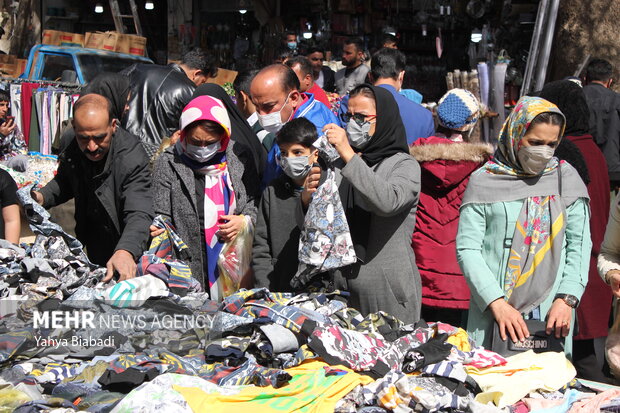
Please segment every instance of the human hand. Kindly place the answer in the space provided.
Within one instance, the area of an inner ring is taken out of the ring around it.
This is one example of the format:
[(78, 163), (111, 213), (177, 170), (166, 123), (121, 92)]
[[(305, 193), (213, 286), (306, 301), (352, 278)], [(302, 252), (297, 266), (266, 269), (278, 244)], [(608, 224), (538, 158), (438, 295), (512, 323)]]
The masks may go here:
[(156, 238), (155, 237), (161, 234), (165, 231), (165, 229), (159, 228), (153, 225), (152, 225), (149, 227), (151, 239), (152, 238)]
[(500, 336), (505, 342), (508, 333), (513, 342), (522, 341), (530, 335), (526, 324), (521, 314), (516, 309), (506, 302), (503, 297), (496, 300), (489, 305), (489, 308), (498, 324), (500, 329)]
[(307, 208), (310, 203), (312, 198), (312, 194), (316, 191), (319, 185), (321, 174), (321, 168), (318, 166), (313, 166), (307, 176), (304, 183), (304, 188), (302, 192), (301, 197), (304, 208)]
[(170, 137), (170, 145), (174, 145), (179, 140), (181, 135), (181, 131), (180, 130), (176, 130)]
[(348, 163), (353, 156), (355, 156), (355, 152), (350, 145), (347, 135), (345, 130), (333, 123), (331, 123), (324, 126), (323, 131), (326, 135), (329, 141), (335, 148), (345, 163)]
[(128, 279), (135, 278), (137, 267), (132, 254), (125, 250), (117, 250), (108, 261), (106, 265), (107, 270), (106, 275), (102, 281), (105, 283), (109, 282), (113, 278), (114, 270), (118, 272), (120, 276), (118, 281), (123, 281)]
[(223, 240), (225, 242), (229, 242), (233, 240), (241, 230), (245, 222), (245, 217), (238, 215), (222, 215), (220, 219), (229, 221), (219, 225), (219, 235)]
[(549, 312), (546, 328), (546, 332), (549, 336), (555, 329), (555, 338), (565, 337), (569, 334), (572, 316), (572, 308), (561, 298), (555, 299)]
[(40, 192), (32, 190), (30, 193), (32, 198), (40, 205), (43, 205), (44, 201), (44, 197), (43, 196)]
[(609, 284), (611, 288), (612, 292), (616, 297), (620, 298), (620, 270), (610, 270), (605, 276), (605, 278)]
[(14, 120), (14, 118), (9, 118), (7, 121), (0, 124), (0, 132), (3, 136), (7, 136), (11, 133), (12, 133), (16, 126)]

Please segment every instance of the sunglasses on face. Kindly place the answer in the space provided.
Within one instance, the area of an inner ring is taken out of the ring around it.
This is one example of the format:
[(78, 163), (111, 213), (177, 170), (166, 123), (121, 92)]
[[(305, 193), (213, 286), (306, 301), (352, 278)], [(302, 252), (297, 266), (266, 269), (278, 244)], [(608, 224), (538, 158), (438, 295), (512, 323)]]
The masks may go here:
[(346, 123), (350, 122), (351, 118), (352, 119), (357, 123), (361, 125), (366, 122), (376, 119), (376, 115), (366, 115), (358, 113), (354, 114), (348, 113), (348, 112), (340, 115), (341, 120)]

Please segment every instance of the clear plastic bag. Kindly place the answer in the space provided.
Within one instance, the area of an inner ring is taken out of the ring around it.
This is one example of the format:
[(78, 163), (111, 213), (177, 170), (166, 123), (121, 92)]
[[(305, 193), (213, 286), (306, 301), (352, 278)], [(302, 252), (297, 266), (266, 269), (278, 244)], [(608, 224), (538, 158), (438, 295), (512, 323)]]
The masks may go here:
[(225, 244), (219, 255), (218, 262), (219, 275), (218, 284), (220, 286), (219, 297), (221, 298), (226, 297), (238, 291), (244, 279), (251, 276), (251, 270), (252, 248), (254, 232), (254, 226), (250, 218), (245, 216), (245, 224), (241, 230), (233, 240)]

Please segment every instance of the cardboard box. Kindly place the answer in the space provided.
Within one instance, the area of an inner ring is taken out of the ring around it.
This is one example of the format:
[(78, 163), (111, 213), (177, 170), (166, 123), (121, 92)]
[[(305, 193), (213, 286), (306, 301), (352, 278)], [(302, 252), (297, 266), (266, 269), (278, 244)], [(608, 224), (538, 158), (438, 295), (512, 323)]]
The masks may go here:
[(42, 44), (52, 45), (55, 46), (59, 46), (60, 44), (60, 35), (64, 32), (53, 30), (44, 30), (42, 38)]
[(103, 49), (104, 42), (105, 38), (105, 32), (87, 32), (85, 36), (85, 43), (84, 47), (88, 48), (97, 49)]
[(130, 39), (130, 43), (129, 54), (140, 56), (145, 56), (146, 52), (146, 48), (147, 38), (135, 35), (128, 35)]
[(63, 32), (60, 36), (60, 46), (84, 47), (84, 34), (71, 33), (67, 32)]
[(218, 68), (217, 76), (215, 78), (211, 78), (206, 82), (210, 83), (214, 83), (223, 86), (228, 82), (232, 83), (235, 79), (238, 73), (238, 72), (222, 68)]

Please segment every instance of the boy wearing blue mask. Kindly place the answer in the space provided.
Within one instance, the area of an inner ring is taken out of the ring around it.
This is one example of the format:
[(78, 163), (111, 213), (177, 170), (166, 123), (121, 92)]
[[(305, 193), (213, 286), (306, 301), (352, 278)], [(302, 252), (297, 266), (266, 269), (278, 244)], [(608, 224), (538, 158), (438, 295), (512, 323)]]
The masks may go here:
[(298, 118), (286, 123), (278, 133), (276, 139), (280, 152), (278, 162), (284, 174), (271, 182), (264, 191), (259, 209), (253, 248), (253, 265), (256, 287), (266, 287), (276, 292), (291, 291), (290, 280), (297, 271), (299, 241), (301, 229), (297, 224), (294, 213), (300, 205), (299, 199), (302, 195), (305, 182), (313, 166), (318, 160), (318, 150), (312, 145), (318, 137), (317, 131), (313, 123), (304, 118)]

